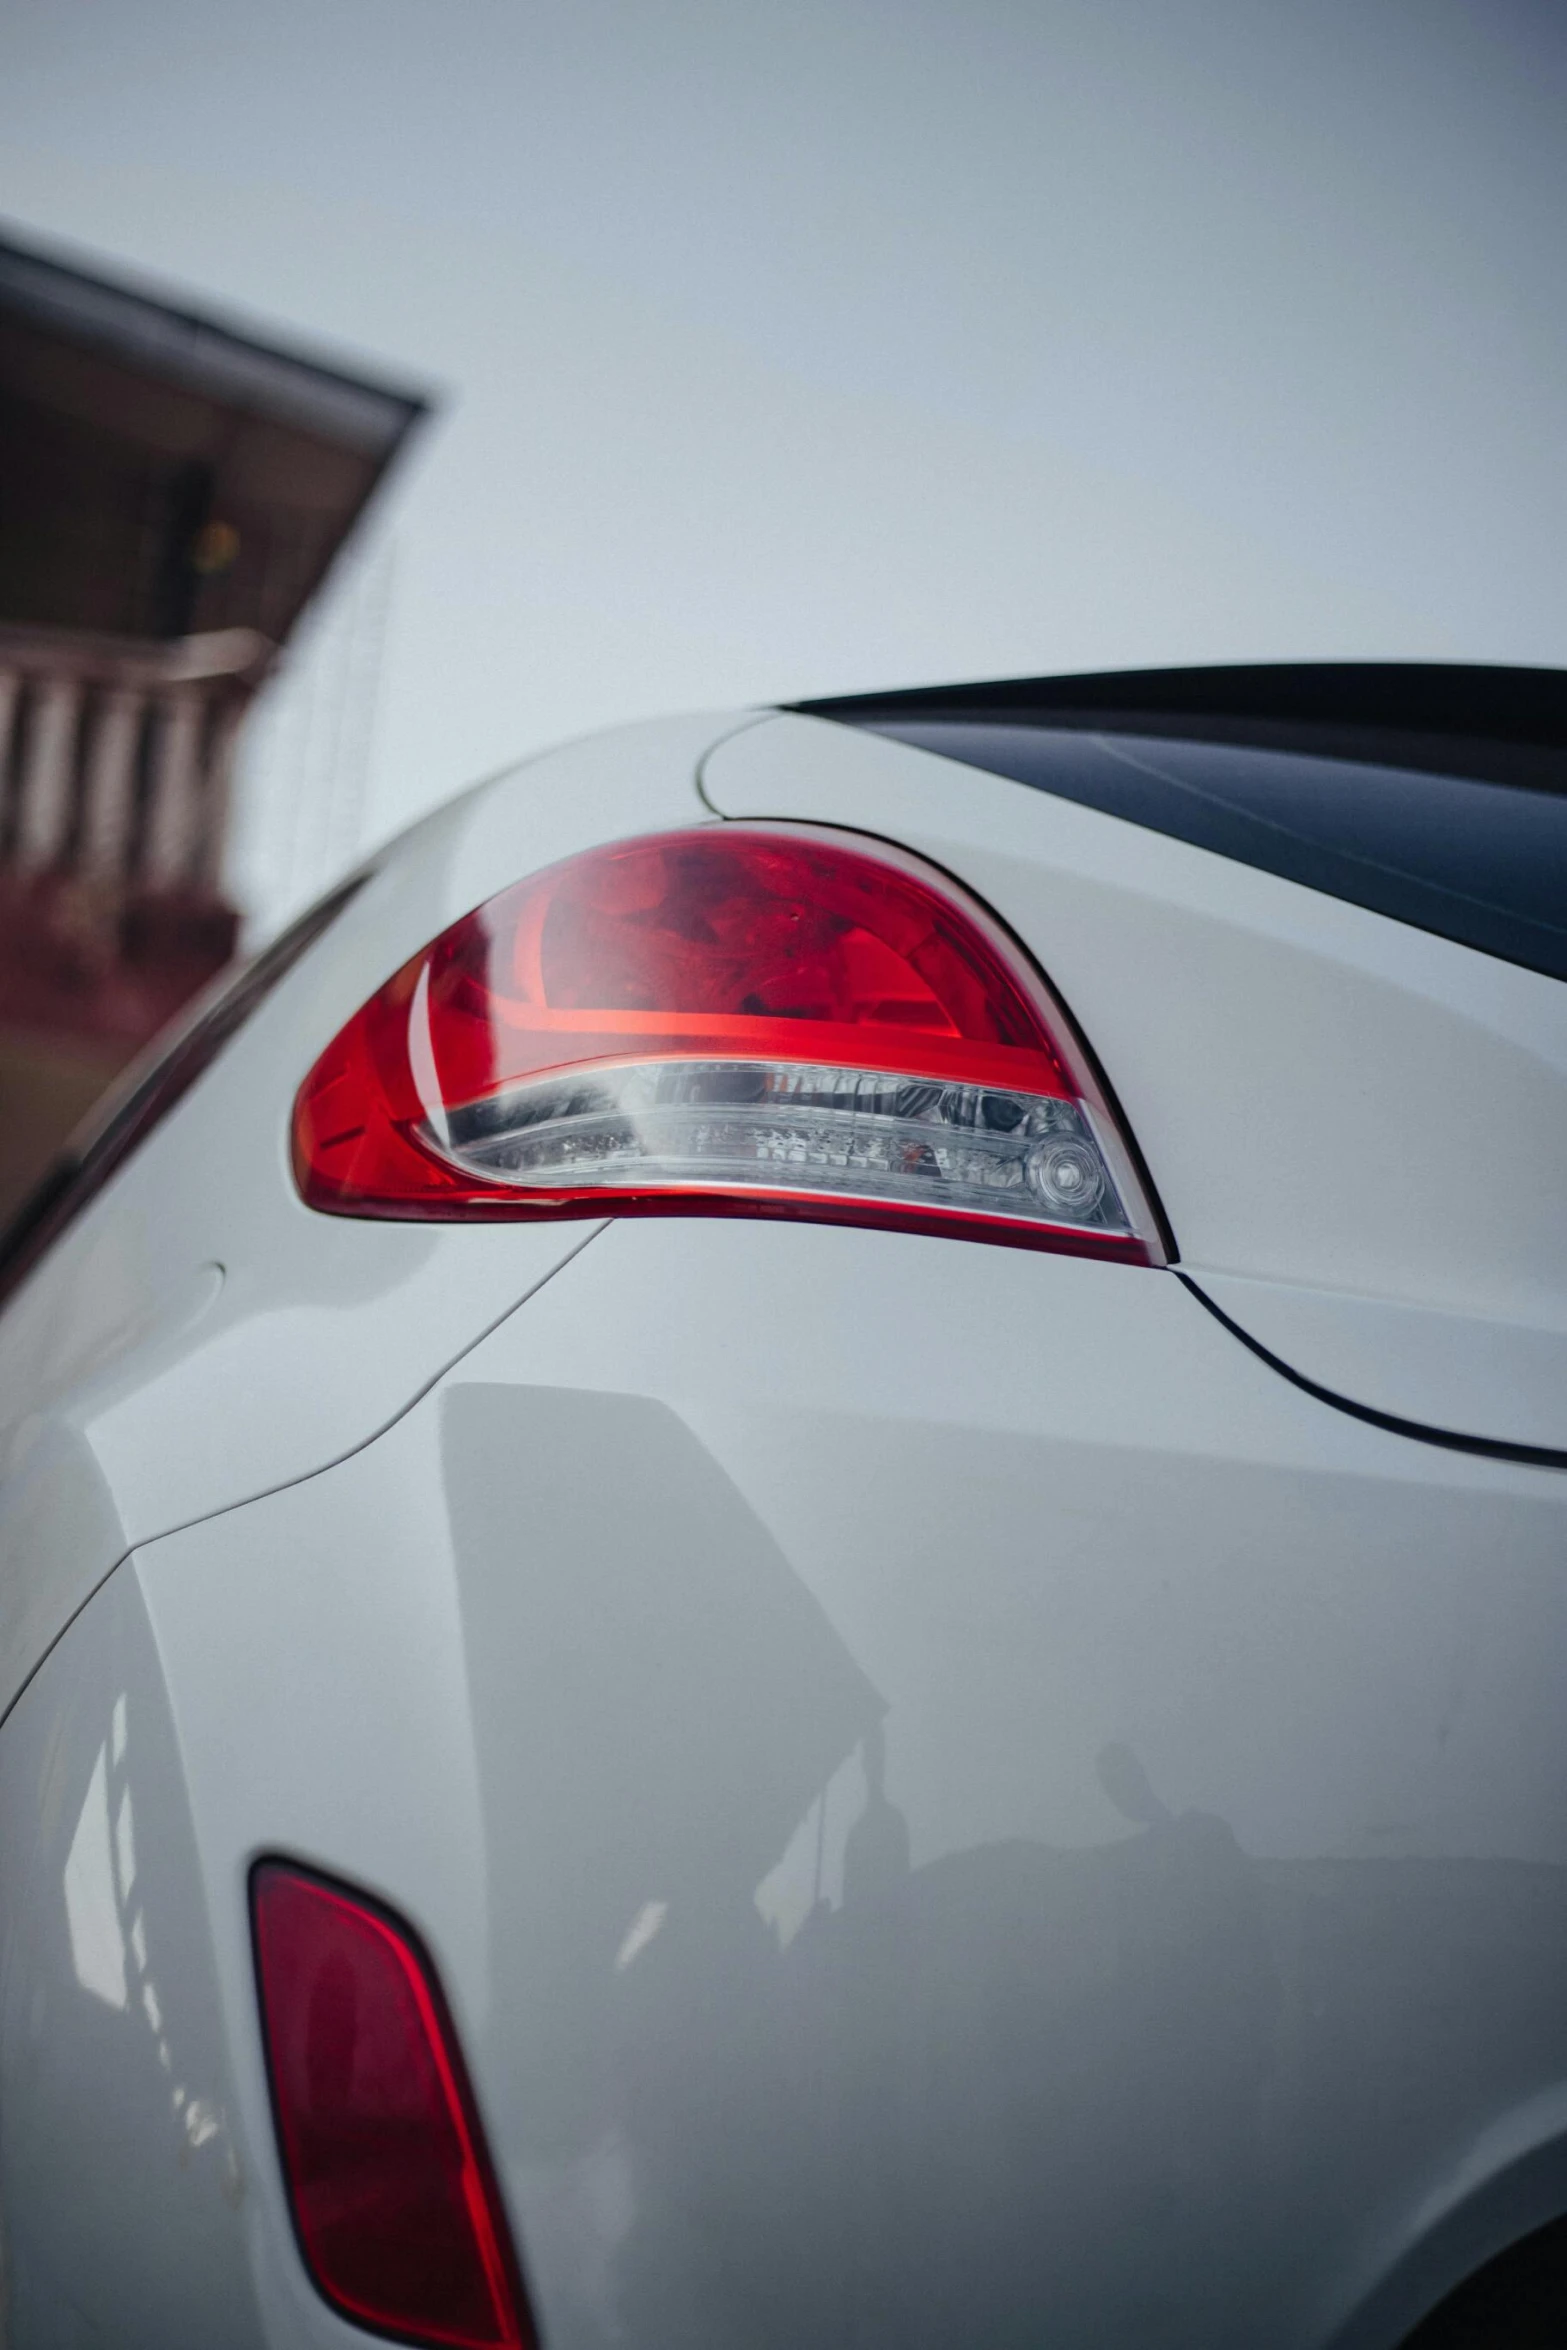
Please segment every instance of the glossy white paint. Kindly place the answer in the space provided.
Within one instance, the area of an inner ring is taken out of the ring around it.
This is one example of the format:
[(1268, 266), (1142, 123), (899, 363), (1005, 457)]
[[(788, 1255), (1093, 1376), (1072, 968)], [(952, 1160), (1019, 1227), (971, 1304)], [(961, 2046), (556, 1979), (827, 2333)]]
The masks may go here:
[(228, 2041), (218, 2010), (205, 1890), (192, 1838), (184, 1769), (135, 1576), (113, 1576), (32, 1684), (0, 1735), (0, 2198), (5, 2238), (7, 2346), (112, 2342), (129, 2350), (261, 2350), (251, 2254), (258, 2152), (238, 2121)]
[(318, 1469), (371, 1437), (472, 1341), (582, 1244), (585, 1226), (417, 1226), (321, 1218), (302, 1207), (287, 1164), (288, 1110), (301, 1079), (340, 1025), (401, 962), (463, 912), (522, 875), (600, 839), (706, 818), (692, 781), (698, 756), (734, 720), (700, 717), (641, 726), (566, 747), (464, 797), (396, 846), (331, 930), (253, 1014), (220, 1062), (174, 1109), (153, 1148), (133, 1158), (0, 1315), (0, 1714), (93, 1584), (136, 1542)]
[[(1419, 2306), (1398, 2279), (1419, 2254), (1446, 2284), (1432, 2189), (1469, 2171), (1461, 2203), (1497, 2192), (1502, 2159), (1567, 2064), (1554, 1966), (1567, 1960), (1567, 1705), (1567, 1480), (1392, 1438), (1312, 1402), (1231, 1341), (1169, 1275), (887, 1235), (690, 1221), (612, 1226), (382, 1438), (329, 1473), (146, 1547), (135, 1560), (179, 1739), (244, 2142), (268, 2144), (243, 1896), (251, 1859), (276, 1848), (377, 1888), (426, 1935), (451, 1994), (554, 2350), (680, 2338), (626, 2274), (621, 2247), (657, 2208), (646, 2113), (617, 2071), (626, 1981), (661, 1948), (696, 1988), (657, 2024), (687, 2078), (680, 2130), (722, 2148), (730, 2090), (722, 2012), (732, 1887), (791, 1944), (820, 1891), (840, 1911), (849, 1831), (866, 1806), (855, 1744), (885, 1708), (888, 1792), (906, 1821), (915, 1889), (961, 1881), (981, 1979), (1019, 1932), (992, 1877), (1020, 1853), (1056, 1887), (1037, 1980), (1085, 1987), (1034, 2012), (1010, 2061), (1114, 2081), (1150, 2023), (1118, 1950), (1168, 1866), (1185, 1889), (1156, 1935), (1196, 1936), (1161, 2027), (1203, 2053), (1190, 2086), (1143, 2084), (1136, 2138), (1195, 2235), (1223, 2224), (1243, 2154), (1249, 2255), (1183, 2272), (1161, 2344), (1317, 2346), (1368, 2292), (1392, 2289), (1391, 2343)], [(1069, 2152), (1103, 2205), (1058, 2281), (1062, 2344), (1142, 2342), (1105, 2271), (1104, 2227), (1125, 2227), (1128, 2150), (1113, 2098)], [(1462, 1919), (1470, 1986), (1504, 1980), (1521, 1929), (1548, 1960), (1516, 1986), (1505, 2030), (1471, 2016), (1466, 2065), (1449, 2069), (1446, 1976), (1423, 1990), (1433, 1920)], [(1275, 1977), (1262, 2041), (1231, 2039), (1233, 1900), (1263, 1904)], [(1103, 1774), (1108, 1746), (1132, 1749), (1171, 1828), (1132, 1830)], [(686, 2217), (643, 2249), (673, 2300), (702, 2290)], [(1504, 2235), (1540, 2216), (1533, 2173), (1489, 2219)], [(749, 2187), (730, 2217), (742, 2267), (760, 2221)], [(830, 2128), (815, 2153), (825, 2171), (852, 2158)], [(911, 2115), (930, 2091), (911, 2052)], [(765, 2099), (744, 2126), (766, 2149)]]
[[(1019, 786), (814, 721), (701, 717), (572, 746), (487, 787), (410, 835), (0, 1319), (0, 1703), (23, 1691), (0, 1730), (0, 2210), (11, 2350), (362, 2343), (309, 2288), (288, 2225), (267, 2103), (245, 1908), (249, 1866), (278, 1850), (373, 1888), (421, 1930), (450, 1995), (552, 2350), (716, 2350), (845, 2338), (890, 2306), (886, 2247), (908, 2231), (909, 2339), (1052, 2342), (1074, 2350), (1386, 2350), (1462, 2273), (1567, 2202), (1567, 1475), (1401, 1439), (1312, 1400), (1232, 1338), (1171, 1274), (908, 1235), (707, 1219), (429, 1229), (309, 1216), (284, 1160), (288, 1103), (316, 1052), (404, 957), (494, 889), (593, 840), (690, 820), (735, 813), (835, 822), (898, 838), (958, 873), (1026, 937), (1074, 1010), (1127, 1108), (1184, 1255), (1217, 1303), (1309, 1377), (1410, 1419), (1551, 1444), (1567, 1327), (1560, 1174), (1567, 1064), (1556, 985)], [(1476, 1133), (1512, 1136), (1507, 1210), (1487, 1219)]]
[(1567, 1333), (1528, 1322), (1444, 1313), (1422, 1306), (1277, 1282), (1266, 1282), (1203, 1270), (1199, 1286), (1231, 1319), (1295, 1371), (1329, 1390), (1415, 1424), (1567, 1453)]
[[(1560, 983), (1107, 815), (848, 727), (788, 715), (720, 744), (703, 766), (703, 793), (724, 815), (834, 821), (898, 839), (965, 879), (1028, 943), (1083, 1027), (1129, 1117), (1189, 1269), (1424, 1309), (1435, 1321), (1346, 1310), (1340, 1336), (1327, 1297), (1291, 1316), (1314, 1360), (1354, 1373), (1353, 1399), (1398, 1414), (1414, 1395), (1435, 1426), (1567, 1448), (1567, 1424), (1554, 1419), (1567, 1373), (1567, 995)], [(1469, 1428), (1478, 1389), (1488, 1396), (1483, 1427)], [(1282, 1333), (1288, 1305), (1276, 1301), (1268, 1324)]]
[(332, 2314), (304, 2276), (278, 2183), (269, 2109), (247, 2071), (254, 2035), (222, 2010), (217, 1953), (231, 1942), (233, 1922), (209, 1886), (193, 1837), (187, 1768), (135, 1569), (112, 1574), (41, 1667), (0, 1732), (0, 2233), (6, 2252), (6, 2350), (215, 2350), (362, 2350), (365, 2334)]

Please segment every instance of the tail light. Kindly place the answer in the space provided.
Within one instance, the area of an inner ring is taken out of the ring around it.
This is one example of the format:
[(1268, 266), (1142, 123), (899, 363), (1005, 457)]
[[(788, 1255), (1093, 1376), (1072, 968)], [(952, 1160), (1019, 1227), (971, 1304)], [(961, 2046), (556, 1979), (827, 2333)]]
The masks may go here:
[(533, 2339), (499, 2200), (449, 2019), (430, 1970), (408, 1934), (383, 1912), (337, 1886), (279, 1863), (263, 1863), (254, 1873), (252, 1891), (258, 1974), (274, 2107), (289, 2198), (306, 2264), (320, 2292), (344, 2315), (397, 2339), (461, 2350), (531, 2350)]
[(633, 839), (580, 854), (502, 892), (411, 958), (337, 1035), (300, 1090), (293, 1123), (296, 1182), (311, 1206), (343, 1214), (400, 1218), (555, 1217), (664, 1212), (780, 1215), (897, 1226), (1158, 1263), (1157, 1226), (1062, 1010), (1008, 936), (945, 878), (899, 853), (804, 828), (730, 824)]

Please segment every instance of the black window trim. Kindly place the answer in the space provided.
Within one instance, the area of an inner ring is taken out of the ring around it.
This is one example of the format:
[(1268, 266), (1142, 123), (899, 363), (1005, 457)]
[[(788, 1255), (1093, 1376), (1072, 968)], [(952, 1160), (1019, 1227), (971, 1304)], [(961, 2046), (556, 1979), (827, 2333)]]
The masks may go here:
[[(793, 703), (791, 711), (862, 729), (1109, 814), (1537, 974), (1567, 982), (1567, 925), (1551, 896), (1567, 799), (1567, 672), (1467, 665), (1365, 663), (1269, 665), (994, 681)], [(1283, 760), (1313, 763), (1322, 790), (1365, 789), (1385, 829), (1386, 845), (1351, 817), (1337, 839), (1329, 821), (1292, 823), (1268, 805), (1274, 791), (1289, 791)], [(1430, 779), (1424, 853), (1414, 847), (1422, 832), (1391, 793), (1393, 772)], [(1496, 854), (1493, 888), (1467, 887), (1478, 843), (1489, 836)], [(1247, 748), (1280, 763), (1250, 777), (1258, 791), (1234, 788)], [(1204, 748), (1212, 752), (1213, 775), (1198, 773)], [(1081, 761), (1069, 753), (1074, 737), (1085, 744)]]

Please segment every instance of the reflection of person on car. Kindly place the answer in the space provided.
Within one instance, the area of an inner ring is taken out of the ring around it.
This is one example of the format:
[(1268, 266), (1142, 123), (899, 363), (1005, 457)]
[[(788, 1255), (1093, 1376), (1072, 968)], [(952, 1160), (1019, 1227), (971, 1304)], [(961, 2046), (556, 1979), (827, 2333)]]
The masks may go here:
[(879, 1720), (865, 1735), (859, 1752), (866, 1783), (866, 1805), (846, 1837), (843, 1865), (843, 1904), (851, 1914), (896, 1892), (908, 1881), (910, 1869), (910, 1840), (907, 1822), (902, 1812), (888, 1800), (885, 1790), (885, 1731)]
[(1115, 2004), (1122, 2045), (1136, 2054), (1127, 2074), (1138, 2086), (1117, 2121), (1128, 2142), (1157, 2129), (1157, 2160), (1141, 2181), (1143, 2226), (1166, 2231), (1170, 2274), (1178, 2277), (1205, 2261), (1233, 2257), (1234, 2215), (1246, 2187), (1245, 2165), (1258, 2147), (1262, 2091), (1271, 2068), (1281, 1996), (1254, 1870), (1227, 1821), (1197, 1809), (1178, 1813), (1159, 1797), (1132, 1748), (1117, 1742), (1102, 1749), (1095, 1766), (1101, 1787), (1123, 1817), (1146, 1831), (1117, 1847)]
[(1101, 1750), (1096, 1762), (1096, 1774), (1104, 1791), (1121, 1814), (1134, 1824), (1147, 1827), (1165, 1826), (1173, 1821), (1174, 1815), (1153, 1790), (1144, 1767), (1131, 1748), (1121, 1742), (1113, 1742)]

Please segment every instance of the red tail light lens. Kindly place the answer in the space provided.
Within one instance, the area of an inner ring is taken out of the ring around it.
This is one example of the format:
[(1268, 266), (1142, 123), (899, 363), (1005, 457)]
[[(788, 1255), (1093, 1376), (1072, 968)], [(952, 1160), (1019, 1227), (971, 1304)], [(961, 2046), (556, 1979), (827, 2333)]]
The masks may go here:
[(409, 1218), (536, 1217), (662, 1212), (782, 1214), (903, 1226), (1158, 1262), (1154, 1222), (1061, 1011), (1004, 933), (942, 878), (904, 857), (803, 828), (731, 824), (630, 840), (577, 856), (501, 893), (414, 957), (357, 1014), (318, 1061), (296, 1101), (293, 1154), (300, 1192), (313, 1207), (353, 1215)]
[(495, 2185), (450, 2023), (432, 1975), (408, 1935), (377, 1909), (317, 1878), (275, 1862), (257, 1868), (252, 1887), (258, 1974), (275, 2113), (293, 2216), (308, 2268), (327, 2301), (361, 2324), (400, 2339), (461, 2350), (530, 2350), (533, 2343)]

